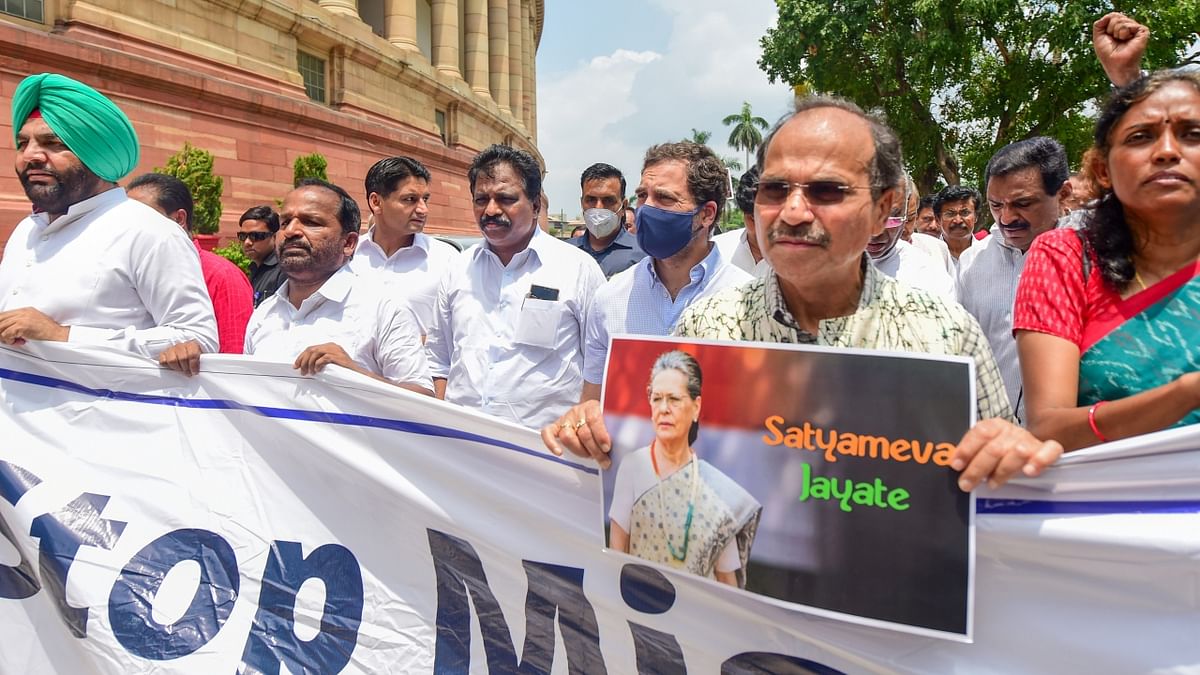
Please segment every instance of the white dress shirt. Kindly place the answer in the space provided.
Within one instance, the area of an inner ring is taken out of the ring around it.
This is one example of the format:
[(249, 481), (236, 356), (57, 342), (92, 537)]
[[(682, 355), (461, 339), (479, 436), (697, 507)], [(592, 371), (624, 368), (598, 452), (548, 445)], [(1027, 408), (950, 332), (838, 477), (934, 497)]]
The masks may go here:
[(956, 283), (954, 277), (947, 273), (937, 260), (932, 258), (916, 247), (902, 239), (898, 239), (895, 246), (887, 253), (879, 258), (871, 258), (872, 263), (883, 273), (911, 287), (927, 291), (950, 301), (956, 300)]
[(584, 363), (584, 381), (595, 384), (602, 383), (611, 335), (623, 333), (663, 336), (670, 335), (683, 311), (694, 302), (721, 290), (751, 281), (754, 277), (728, 262), (719, 246), (714, 245), (708, 255), (690, 270), (690, 281), (673, 299), (657, 275), (652, 258), (648, 256), (627, 270), (616, 275), (598, 289), (587, 322)]
[[(505, 267), (486, 242), (467, 251), (454, 260), (439, 285), (435, 324), (427, 336), (433, 378), (447, 378), (445, 399), (536, 429), (552, 422), (578, 401), (582, 388), (584, 326), (596, 290), (605, 280), (600, 268), (588, 254), (537, 229), (525, 251), (518, 252)], [(528, 298), (534, 285), (557, 291), (556, 300)]]
[(207, 291), (195, 246), (180, 227), (151, 208), (127, 197), (123, 188), (115, 188), (70, 206), (67, 213), (50, 222), (47, 213), (34, 213), (19, 224), (8, 241), (0, 267), (0, 312), (30, 306), (70, 329), (68, 342), (109, 345), (153, 358), (172, 344), (195, 339), (205, 353), (218, 351), (218, 335), (212, 304)]
[(757, 278), (761, 278), (770, 272), (770, 267), (765, 257), (756, 263), (748, 243), (748, 231), (745, 227), (720, 234), (712, 238), (713, 243), (721, 250), (723, 258), (730, 264)]
[(1025, 423), (1022, 380), (1015, 340), (1013, 336), (1012, 316), (1016, 290), (1026, 257), (1024, 253), (1008, 244), (997, 226), (993, 226), (992, 235), (963, 252), (959, 259), (959, 301), (979, 322), (989, 342), (998, 365), (1012, 406), (1020, 423)]
[(460, 252), (449, 244), (423, 233), (415, 233), (412, 245), (399, 249), (389, 257), (372, 238), (376, 228), (372, 227), (359, 241), (349, 266), (362, 277), (377, 272), (379, 280), (394, 287), (407, 301), (417, 321), (421, 334), (426, 335), (433, 320), (438, 282), (452, 260)]
[(371, 282), (373, 278), (357, 276), (347, 264), (335, 273), (297, 308), (288, 299), (289, 280), (256, 308), (247, 325), (244, 353), (291, 363), (308, 347), (331, 342), (341, 347), (353, 361), (367, 370), (394, 383), (415, 385), (433, 391), (427, 359), (414, 318), (406, 303)]

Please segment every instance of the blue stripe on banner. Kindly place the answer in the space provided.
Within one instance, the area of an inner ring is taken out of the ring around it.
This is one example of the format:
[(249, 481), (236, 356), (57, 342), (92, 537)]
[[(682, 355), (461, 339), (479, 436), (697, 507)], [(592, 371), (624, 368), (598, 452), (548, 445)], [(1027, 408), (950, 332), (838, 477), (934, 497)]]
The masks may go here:
[(0, 378), (33, 385), (68, 391), (105, 399), (189, 408), (246, 411), (272, 418), (362, 427), (370, 427), (434, 437), (468, 441), (505, 449), (552, 462), (592, 475), (599, 475), (599, 469), (580, 465), (559, 457), (534, 451), (521, 446), (452, 428), (422, 423), (342, 413), (319, 412), (247, 405), (231, 400), (153, 396), (116, 391), (108, 389), (93, 389), (70, 381), (8, 369), (0, 368)]
[(1019, 515), (1073, 515), (1154, 514), (1179, 513), (1200, 513), (1200, 500), (1130, 501), (1059, 501), (996, 499), (977, 499), (976, 510), (978, 514)]

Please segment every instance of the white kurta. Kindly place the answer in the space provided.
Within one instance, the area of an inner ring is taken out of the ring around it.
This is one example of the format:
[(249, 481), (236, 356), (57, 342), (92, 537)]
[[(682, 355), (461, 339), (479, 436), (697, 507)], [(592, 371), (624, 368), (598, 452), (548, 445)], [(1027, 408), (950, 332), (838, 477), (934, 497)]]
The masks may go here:
[(175, 343), (196, 339), (205, 353), (218, 351), (218, 334), (211, 301), (207, 291), (195, 246), (180, 227), (146, 205), (128, 198), (122, 188), (114, 188), (71, 206), (67, 213), (50, 222), (47, 213), (35, 213), (21, 221), (8, 241), (0, 267), (0, 312), (30, 306), (70, 329), (69, 342), (110, 345), (153, 358)]

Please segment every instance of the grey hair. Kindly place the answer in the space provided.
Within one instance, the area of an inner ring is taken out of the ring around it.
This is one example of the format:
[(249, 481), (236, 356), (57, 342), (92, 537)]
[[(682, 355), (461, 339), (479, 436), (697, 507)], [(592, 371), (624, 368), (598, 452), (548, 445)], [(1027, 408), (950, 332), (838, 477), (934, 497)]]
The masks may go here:
[(701, 393), (702, 378), (700, 366), (694, 357), (680, 350), (673, 350), (662, 354), (656, 359), (651, 369), (650, 378), (651, 382), (661, 373), (667, 370), (676, 370), (684, 374), (687, 379), (687, 389), (690, 396), (694, 399), (700, 397)]
[(917, 193), (917, 190), (914, 182), (908, 174), (904, 173), (895, 187), (902, 195), (902, 200), (895, 200), (891, 213), (891, 217), (900, 216), (904, 216), (907, 212), (907, 205), (911, 197)]
[(786, 114), (771, 128), (759, 149), (757, 160), (760, 171), (765, 163), (767, 149), (780, 129), (799, 114), (821, 108), (834, 108), (848, 112), (862, 119), (868, 124), (875, 151), (869, 169), (869, 179), (872, 198), (877, 199), (886, 191), (898, 185), (904, 173), (901, 145), (897, 136), (885, 123), (875, 116), (867, 113), (855, 103), (839, 97), (816, 95), (802, 98), (797, 100), (792, 111)]

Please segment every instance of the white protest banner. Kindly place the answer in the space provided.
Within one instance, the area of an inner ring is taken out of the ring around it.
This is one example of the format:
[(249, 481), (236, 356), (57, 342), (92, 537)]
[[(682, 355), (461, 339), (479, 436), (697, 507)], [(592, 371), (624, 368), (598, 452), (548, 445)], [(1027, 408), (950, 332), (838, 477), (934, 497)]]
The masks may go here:
[(337, 370), (302, 379), (287, 366), (231, 357), (205, 357), (202, 374), (190, 379), (126, 354), (33, 344), (0, 352), (0, 673), (443, 673), (1084, 672), (1182, 672), (1199, 668), (1200, 480), (1200, 429), (1174, 430), (1073, 455), (1041, 478), (980, 495), (973, 645), (849, 623), (768, 604), (754, 595), (687, 574), (659, 573), (624, 555), (603, 551), (595, 525), (601, 495), (595, 466), (545, 454), (533, 432)]

